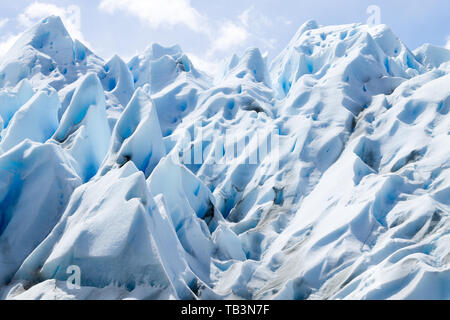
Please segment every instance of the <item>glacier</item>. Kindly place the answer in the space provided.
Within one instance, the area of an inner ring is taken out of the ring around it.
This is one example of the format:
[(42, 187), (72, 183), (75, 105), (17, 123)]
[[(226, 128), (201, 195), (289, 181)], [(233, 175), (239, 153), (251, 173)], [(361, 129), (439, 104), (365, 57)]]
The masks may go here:
[[(116, 55), (106, 62), (77, 40), (71, 38), (59, 16), (49, 16), (25, 31), (0, 62), (0, 299), (450, 299), (450, 50), (428, 44), (412, 51), (385, 25), (370, 26), (361, 24), (322, 26), (313, 20), (304, 22), (285, 49), (271, 62), (253, 47), (223, 63), (214, 77), (196, 68), (179, 46), (165, 47), (155, 43), (127, 63)], [(74, 265), (79, 269), (80, 286), (67, 285)]]

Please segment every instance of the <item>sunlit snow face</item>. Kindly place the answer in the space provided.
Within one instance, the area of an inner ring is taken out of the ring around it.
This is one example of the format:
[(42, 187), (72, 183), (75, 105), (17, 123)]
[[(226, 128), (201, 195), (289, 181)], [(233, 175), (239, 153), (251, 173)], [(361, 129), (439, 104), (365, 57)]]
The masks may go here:
[[(62, 19), (55, 14), (41, 19), (22, 34), (0, 63), (0, 297), (28, 298), (257, 299), (410, 299), (425, 298), (448, 299), (449, 275), (450, 185), (449, 156), (450, 98), (450, 50), (427, 44), (412, 52), (387, 25), (379, 25), (387, 16), (382, 5), (361, 8), (368, 23), (323, 26), (314, 20), (307, 20), (275, 59), (252, 47), (241, 54), (230, 55), (214, 78), (200, 70), (180, 46), (153, 44), (126, 62), (118, 54), (105, 61), (97, 51), (70, 37)], [(226, 54), (236, 39), (250, 45), (258, 31), (252, 18), (260, 7), (247, 10), (235, 21), (225, 21), (219, 26), (188, 0), (172, 0), (159, 7), (160, 1), (103, 0), (99, 9), (109, 18), (127, 11), (135, 27), (129, 38), (148, 29), (171, 27), (187, 42), (203, 34), (214, 47), (213, 54)], [(23, 12), (23, 21), (33, 21), (41, 10), (61, 10), (56, 5), (35, 4)], [(114, 34), (114, 42), (131, 47), (134, 43), (117, 30), (123, 23), (111, 24), (104, 37)], [(64, 9), (59, 15), (75, 13)], [(148, 23), (144, 29), (135, 26)]]

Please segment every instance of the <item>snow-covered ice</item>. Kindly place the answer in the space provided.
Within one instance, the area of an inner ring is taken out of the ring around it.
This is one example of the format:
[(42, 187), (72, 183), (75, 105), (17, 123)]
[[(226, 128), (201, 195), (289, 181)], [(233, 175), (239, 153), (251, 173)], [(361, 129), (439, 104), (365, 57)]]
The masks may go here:
[[(271, 63), (254, 47), (226, 61), (215, 79), (196, 68), (179, 46), (165, 47), (155, 43), (127, 63), (117, 56), (105, 61), (67, 33), (61, 19), (51, 15), (26, 31), (0, 62), (0, 298), (11, 299), (450, 299), (450, 50), (426, 44), (412, 52), (386, 25), (370, 26), (358, 24), (323, 26), (308, 20)], [(80, 289), (66, 283), (73, 265), (79, 268)]]

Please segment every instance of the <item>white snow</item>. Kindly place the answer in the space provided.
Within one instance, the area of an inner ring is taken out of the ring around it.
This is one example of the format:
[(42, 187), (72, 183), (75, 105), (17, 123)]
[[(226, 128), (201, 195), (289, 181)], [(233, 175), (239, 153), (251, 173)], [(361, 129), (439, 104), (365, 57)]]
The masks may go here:
[(4, 152), (8, 150), (26, 139), (29, 139), (36, 142), (44, 142), (51, 137), (58, 127), (59, 122), (58, 121), (57, 113), (61, 106), (58, 99), (58, 96), (55, 90), (50, 89), (49, 92), (41, 91), (36, 93), (30, 100), (17, 110), (8, 125), (4, 133), (4, 138), (0, 143), (0, 152)]
[[(48, 17), (26, 31), (0, 62), (0, 298), (9, 299), (450, 299), (450, 50), (427, 44), (411, 52), (387, 26), (348, 25), (322, 26), (311, 20), (302, 25), (285, 49), (270, 63), (255, 47), (225, 62), (215, 80), (197, 70), (179, 46), (165, 47), (154, 43), (126, 64), (118, 55), (105, 62), (77, 40), (72, 40), (58, 17)], [(68, 268), (76, 264), (80, 269), (81, 289), (67, 288)]]
[(60, 145), (77, 160), (78, 166), (78, 171), (81, 178), (86, 181), (95, 175), (103, 160), (107, 152), (111, 134), (107, 118), (105, 100), (102, 87), (98, 78), (95, 74), (89, 73), (84, 77), (79, 86), (74, 93), (70, 103), (63, 115), (59, 126), (52, 138), (52, 142), (56, 143)]
[(132, 160), (136, 166), (148, 176), (161, 159), (166, 153), (156, 110), (149, 96), (139, 87), (135, 92), (128, 105), (124, 110), (114, 128), (112, 136), (110, 150), (104, 161), (103, 169), (99, 172), (106, 172), (115, 166), (120, 166), (126, 163), (127, 161)]

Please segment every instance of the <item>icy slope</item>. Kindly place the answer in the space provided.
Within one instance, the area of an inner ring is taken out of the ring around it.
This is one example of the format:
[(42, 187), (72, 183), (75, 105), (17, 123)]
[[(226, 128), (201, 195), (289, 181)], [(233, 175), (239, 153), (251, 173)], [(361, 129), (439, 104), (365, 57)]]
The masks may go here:
[[(106, 63), (68, 34), (59, 17), (48, 17), (26, 32), (0, 63), (0, 297), (7, 299), (119, 299), (126, 298), (149, 299), (410, 299), (423, 298), (450, 299), (450, 115), (450, 51), (427, 44), (412, 52), (385, 26), (346, 25), (322, 27), (312, 20), (305, 23), (278, 57), (269, 64), (254, 47), (240, 56), (234, 55), (216, 80), (197, 70), (178, 45), (166, 48), (154, 43), (128, 63), (116, 56)], [(81, 289), (71, 288), (66, 282), (74, 265), (80, 269)]]
[(32, 83), (39, 87), (45, 84), (49, 84), (59, 90), (65, 85), (74, 81), (82, 74), (88, 71), (99, 70), (102, 64), (102, 60), (93, 54), (93, 53), (77, 40), (73, 41), (70, 37), (59, 17), (49, 17), (44, 20), (24, 33), (11, 49), (0, 64), (1, 86), (9, 86), (17, 84), (21, 80), (25, 78), (30, 79)]

